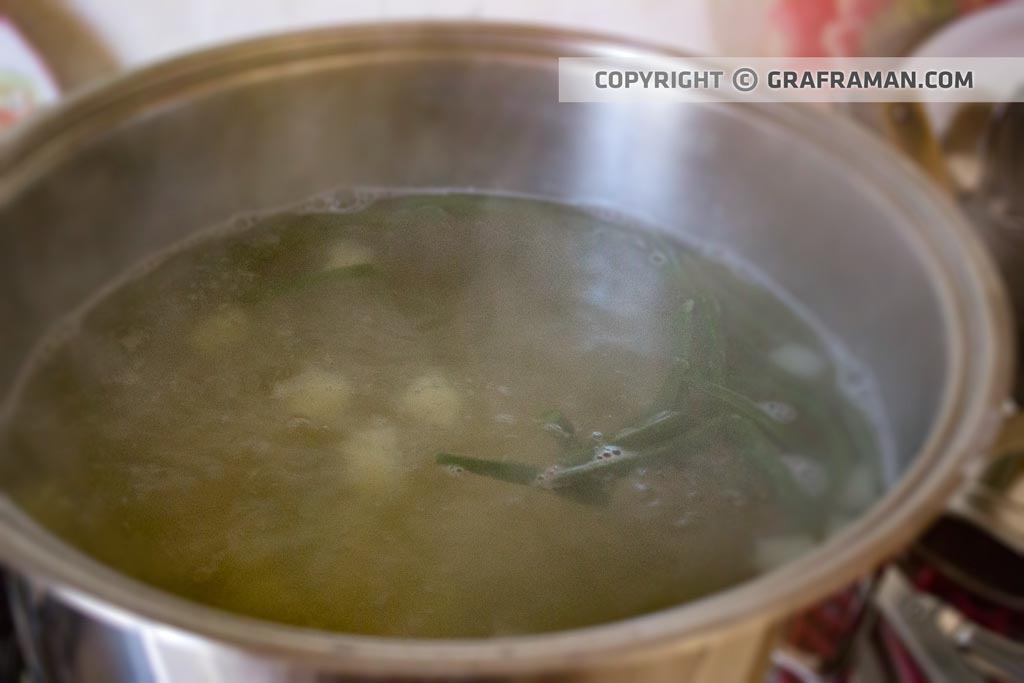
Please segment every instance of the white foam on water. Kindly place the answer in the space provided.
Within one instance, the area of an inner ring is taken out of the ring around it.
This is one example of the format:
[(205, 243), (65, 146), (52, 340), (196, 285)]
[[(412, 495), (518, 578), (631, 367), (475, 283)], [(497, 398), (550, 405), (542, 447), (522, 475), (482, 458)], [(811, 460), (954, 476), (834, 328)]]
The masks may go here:
[(779, 401), (765, 401), (758, 404), (761, 410), (767, 415), (775, 421), (781, 423), (792, 423), (798, 416), (797, 410), (791, 405), (787, 403)]

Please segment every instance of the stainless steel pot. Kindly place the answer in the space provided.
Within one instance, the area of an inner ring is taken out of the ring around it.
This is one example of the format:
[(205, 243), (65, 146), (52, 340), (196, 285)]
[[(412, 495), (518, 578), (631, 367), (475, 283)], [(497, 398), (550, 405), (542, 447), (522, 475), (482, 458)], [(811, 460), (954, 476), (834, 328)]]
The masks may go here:
[(893, 485), (883, 500), (819, 549), (767, 576), (692, 604), (615, 624), (564, 633), (473, 641), (412, 641), (320, 633), (238, 617), (189, 603), (132, 581), (86, 559), (5, 506), (0, 524), (0, 556), (13, 573), (11, 588), (22, 632), (38, 670), (54, 681), (126, 681), (531, 680), (685, 680), (721, 676), (721, 642), (755, 631), (864, 574), (910, 539), (944, 504), (963, 477), (978, 466), (1001, 420), (1011, 374), (1011, 347), (1003, 292), (986, 255), (954, 207), (909, 166), (853, 126), (819, 113), (783, 106), (704, 105), (620, 106), (558, 104), (556, 74), (558, 55), (668, 54), (593, 36), (501, 25), (431, 24), (354, 27), (264, 39), (198, 54), (132, 74), (69, 101), (27, 128), (0, 151), (0, 324), (0, 386), (5, 390), (32, 344), (54, 321), (103, 283), (145, 255), (239, 211), (270, 207), (338, 186), (473, 187), (611, 204), (697, 238), (725, 244), (766, 272), (823, 320), (876, 375), (894, 439)]

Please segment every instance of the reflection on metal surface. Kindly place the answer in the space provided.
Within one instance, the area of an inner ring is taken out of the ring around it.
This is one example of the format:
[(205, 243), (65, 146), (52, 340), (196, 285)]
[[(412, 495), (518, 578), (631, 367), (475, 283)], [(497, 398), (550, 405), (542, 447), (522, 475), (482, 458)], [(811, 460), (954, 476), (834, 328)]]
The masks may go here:
[(882, 127), (889, 139), (905, 154), (915, 161), (923, 171), (945, 191), (949, 192), (953, 191), (953, 182), (949, 174), (943, 152), (932, 130), (931, 125), (920, 103), (914, 102), (880, 104), (882, 115)]

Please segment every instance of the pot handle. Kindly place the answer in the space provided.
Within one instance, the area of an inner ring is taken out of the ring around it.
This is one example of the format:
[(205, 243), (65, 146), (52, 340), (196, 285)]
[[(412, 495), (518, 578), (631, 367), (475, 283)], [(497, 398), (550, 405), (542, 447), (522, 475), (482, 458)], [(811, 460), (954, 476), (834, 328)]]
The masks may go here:
[(70, 3), (44, 2), (37, 0), (0, 0), (0, 16), (6, 17), (22, 36), (34, 49), (39, 57), (48, 68), (61, 92), (66, 93), (91, 83), (110, 77), (122, 70), (121, 63), (103, 39), (85, 19), (74, 12)]
[[(950, 512), (980, 526), (1007, 545), (1024, 555), (1024, 414), (1010, 405), (1000, 432), (1000, 436), (994, 448), (970, 474), (968, 480), (954, 496), (949, 505)], [(874, 107), (855, 109), (853, 115), (877, 130), (943, 190), (955, 199), (958, 191), (944, 152), (924, 109), (919, 102), (887, 103)], [(1024, 299), (1013, 297), (1017, 316), (1024, 317)], [(1000, 264), (1004, 279), (1011, 280), (1013, 271)], [(984, 226), (976, 225), (991, 249), (993, 244), (984, 232)], [(1018, 334), (1024, 331), (1018, 322)], [(1024, 388), (1018, 386), (1018, 396)]]
[(856, 121), (877, 134), (908, 158), (926, 175), (943, 190), (951, 195), (955, 195), (955, 186), (942, 147), (925, 110), (919, 102), (890, 102), (877, 104), (867, 103), (851, 103), (843, 109)]
[(1006, 420), (991, 454), (977, 475), (970, 477), (954, 496), (949, 505), (949, 512), (978, 526), (1010, 548), (1024, 556), (1024, 412), (1017, 412)]

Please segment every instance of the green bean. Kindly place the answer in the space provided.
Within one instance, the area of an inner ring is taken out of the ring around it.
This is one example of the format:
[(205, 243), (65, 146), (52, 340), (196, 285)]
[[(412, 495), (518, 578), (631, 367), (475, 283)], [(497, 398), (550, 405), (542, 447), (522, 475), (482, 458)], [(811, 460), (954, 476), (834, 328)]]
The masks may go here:
[(606, 505), (611, 500), (608, 491), (600, 486), (598, 482), (583, 482), (578, 486), (556, 490), (541, 484), (543, 473), (541, 469), (534, 466), (516, 462), (488, 460), (445, 453), (441, 453), (436, 456), (436, 462), (443, 465), (459, 467), (471, 473), (508, 483), (531, 486), (551, 490), (560, 496), (579, 503), (591, 505)]
[[(719, 417), (693, 427), (674, 437), (635, 451), (624, 450), (616, 445), (605, 446), (605, 452), (610, 451), (609, 457), (595, 458), (588, 462), (572, 467), (556, 470), (548, 474), (540, 483), (546, 488), (557, 489), (575, 484), (591, 475), (600, 474), (625, 474), (631, 472), (638, 464), (678, 457), (691, 453), (708, 437), (713, 435), (721, 428), (724, 417)], [(615, 449), (621, 452), (615, 455)]]
[[(685, 298), (672, 320), (674, 363), (646, 419), (611, 436), (604, 447), (581, 442), (574, 425), (558, 410), (545, 413), (538, 422), (557, 437), (566, 452), (557, 466), (544, 470), (529, 465), (446, 456), (437, 462), (458, 465), (474, 473), (509, 482), (539, 486), (570, 497), (591, 501), (607, 496), (607, 479), (628, 474), (643, 463), (681, 458), (711, 444), (724, 441), (766, 477), (773, 492), (792, 513), (812, 517), (811, 502), (780, 455), (806, 442), (807, 419), (791, 425), (772, 418), (759, 402), (726, 381), (729, 363), (722, 319), (723, 307), (729, 306), (730, 315), (744, 322), (756, 317), (749, 302), (721, 284), (695, 256), (664, 245), (666, 277), (672, 278), (671, 288)], [(847, 443), (851, 437), (834, 430), (836, 418), (852, 423), (857, 416), (834, 414), (835, 406), (822, 405), (807, 397), (808, 382), (772, 375), (773, 395), (799, 409), (826, 442), (830, 482), (840, 481), (846, 459), (835, 456), (863, 446), (863, 429), (853, 429), (855, 444)], [(742, 335), (733, 335), (741, 346), (750, 346)]]
[(554, 436), (564, 447), (570, 447), (577, 444), (575, 425), (559, 410), (553, 410), (544, 413), (535, 421), (539, 424), (542, 425), (543, 429)]
[[(690, 372), (689, 362), (683, 364), (685, 371), (670, 375), (670, 380), (681, 383), (673, 405), (692, 405), (694, 389), (728, 405), (754, 422), (781, 448), (807, 443), (796, 433), (810, 422), (824, 441), (822, 450), (830, 484), (834, 486), (843, 480), (853, 461), (869, 457), (876, 452), (875, 432), (855, 406), (827, 404), (813, 398), (818, 395), (806, 381), (776, 373), (753, 372), (748, 376), (770, 379), (773, 396), (793, 406), (804, 419), (793, 425), (784, 425), (773, 420), (753, 401), (714, 378), (713, 369), (726, 366), (724, 359), (718, 364), (706, 361)], [(704, 296), (713, 297), (719, 310), (728, 308), (732, 324), (743, 329), (743, 334), (734, 329), (729, 342), (747, 351), (737, 353), (741, 357), (756, 357), (762, 353), (750, 339), (752, 335), (766, 335), (769, 339), (790, 341), (808, 331), (795, 319), (778, 321), (770, 328), (766, 328), (748, 289), (736, 291), (736, 283), (727, 278), (715, 278), (706, 265), (683, 252), (678, 259), (670, 259), (671, 272), (682, 286), (692, 290), (698, 285)], [(720, 329), (713, 326), (703, 330), (705, 352), (715, 338), (714, 348), (725, 354), (725, 347), (720, 336)], [(696, 345), (683, 334), (682, 343), (694, 353)], [(702, 328), (694, 321), (689, 321), (690, 335)], [(699, 275), (699, 282), (694, 282), (694, 274)]]
[(732, 451), (745, 459), (766, 475), (772, 489), (780, 503), (795, 517), (804, 524), (815, 519), (812, 502), (795, 480), (790, 470), (780, 458), (781, 453), (777, 446), (760, 437), (758, 433), (759, 428), (753, 421), (742, 415), (733, 415), (728, 417), (722, 426), (726, 437), (736, 440)]
[(681, 432), (692, 426), (693, 420), (692, 416), (678, 411), (665, 410), (652, 416), (636, 427), (629, 427), (618, 432), (610, 439), (610, 443), (623, 449), (636, 450), (655, 445), (675, 437)]
[[(860, 459), (876, 458), (877, 450), (876, 432), (864, 415), (854, 404), (844, 401), (827, 401), (820, 398), (835, 392), (824, 384), (836, 381), (831, 374), (819, 379), (805, 379), (779, 372), (764, 375), (756, 372), (748, 375), (745, 379), (756, 386), (762, 396), (787, 403), (794, 408), (798, 417), (793, 423), (776, 427), (785, 436), (784, 440), (791, 445), (800, 444), (805, 452), (809, 444), (806, 430), (810, 429), (820, 442), (819, 452), (823, 465), (827, 468), (829, 486), (834, 488), (843, 482), (852, 464)], [(747, 346), (747, 353), (753, 354), (756, 350)], [(741, 339), (738, 344), (747, 345)]]
[(542, 471), (537, 467), (517, 462), (489, 460), (446, 453), (439, 453), (435, 459), (437, 464), (461, 468), (469, 472), (508, 483), (531, 485), (535, 483)]
[[(695, 378), (716, 382), (723, 380), (727, 367), (726, 345), (721, 330), (721, 303), (705, 288), (702, 265), (690, 254), (680, 253), (667, 243), (661, 247), (668, 260), (665, 266), (665, 273), (673, 279), (673, 289), (689, 295), (674, 317), (672, 326), (674, 338), (673, 350), (674, 364), (655, 401), (655, 409), (685, 408), (690, 402), (686, 389), (687, 383)], [(655, 243), (662, 242), (662, 238), (655, 238)]]
[(738, 392), (723, 386), (710, 382), (693, 381), (690, 386), (693, 390), (703, 393), (708, 397), (724, 404), (734, 412), (745, 418), (755, 425), (777, 446), (781, 448), (787, 448), (787, 438), (782, 426), (764, 411), (758, 403)]
[[(634, 451), (655, 446), (673, 438), (693, 425), (694, 420), (690, 415), (677, 411), (662, 411), (649, 417), (636, 426), (625, 428), (615, 433), (609, 440), (610, 447), (617, 447), (621, 450), (629, 450)], [(572, 444), (577, 447), (560, 461), (559, 465), (568, 468), (586, 464), (592, 461), (597, 450), (601, 446), (582, 444), (578, 439)]]

